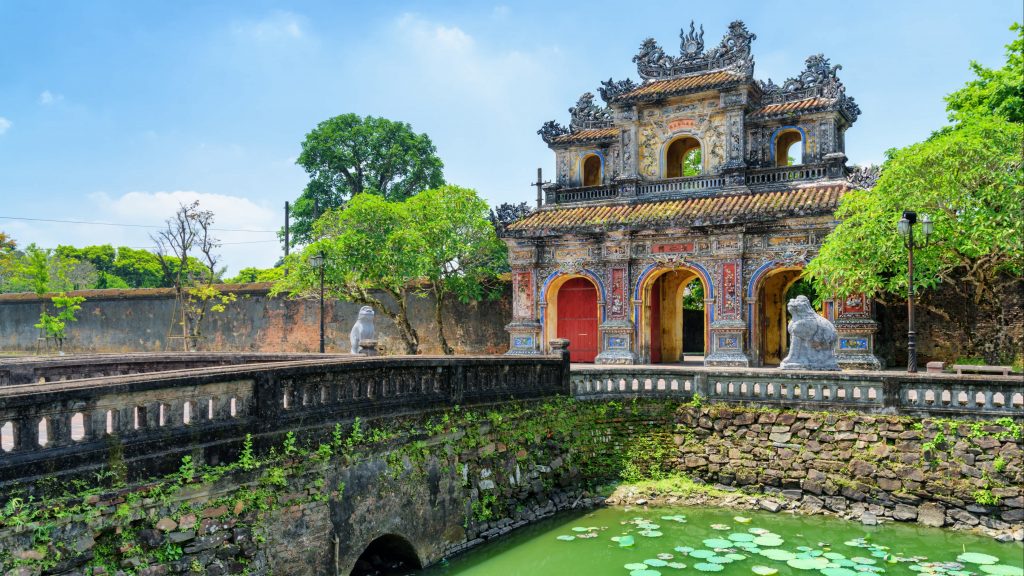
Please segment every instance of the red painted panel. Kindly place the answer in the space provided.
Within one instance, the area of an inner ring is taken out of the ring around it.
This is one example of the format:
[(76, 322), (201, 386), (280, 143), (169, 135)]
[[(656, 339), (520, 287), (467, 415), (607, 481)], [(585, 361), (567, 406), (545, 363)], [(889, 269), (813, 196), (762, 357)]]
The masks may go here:
[(597, 290), (591, 282), (583, 278), (575, 278), (569, 280), (562, 285), (557, 294), (557, 337), (570, 339), (570, 361), (575, 362), (593, 362), (598, 352), (598, 325)]
[(661, 314), (660, 308), (661, 304), (661, 292), (662, 282), (660, 277), (651, 288), (651, 304), (650, 308), (651, 318), (651, 363), (662, 363), (662, 358)]

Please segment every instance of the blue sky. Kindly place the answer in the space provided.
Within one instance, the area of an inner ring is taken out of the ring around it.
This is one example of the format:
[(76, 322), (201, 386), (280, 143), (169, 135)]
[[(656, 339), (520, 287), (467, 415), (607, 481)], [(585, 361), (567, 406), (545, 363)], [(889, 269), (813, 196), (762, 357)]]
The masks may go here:
[[(307, 178), (294, 163), (304, 135), (321, 120), (347, 111), (405, 121), (434, 140), (450, 182), (476, 188), (490, 203), (532, 201), (536, 167), (552, 173), (554, 159), (535, 132), (546, 119), (567, 123), (567, 108), (607, 77), (638, 79), (631, 58), (648, 35), (674, 54), (680, 27), (704, 23), (706, 45), (715, 46), (731, 20), (742, 19), (754, 34), (755, 76), (780, 81), (799, 72), (807, 55), (821, 52), (843, 67), (839, 74), (864, 113), (846, 137), (850, 163), (879, 163), (885, 150), (921, 140), (946, 121), (942, 97), (969, 79), (968, 60), (999, 67), (1012, 21), (1022, 19), (1019, 0), (932, 1), (643, 2), (329, 2), (149, 2), (0, 0), (0, 216), (159, 225), (181, 201), (196, 199), (216, 213), (220, 228), (268, 230), (280, 227), (284, 202), (298, 196)], [(149, 248), (148, 229), (0, 219), (0, 227), (23, 245), (33, 241), (41, 245), (108, 243)], [(269, 233), (224, 231), (222, 251), (229, 268), (272, 265), (280, 250)]]

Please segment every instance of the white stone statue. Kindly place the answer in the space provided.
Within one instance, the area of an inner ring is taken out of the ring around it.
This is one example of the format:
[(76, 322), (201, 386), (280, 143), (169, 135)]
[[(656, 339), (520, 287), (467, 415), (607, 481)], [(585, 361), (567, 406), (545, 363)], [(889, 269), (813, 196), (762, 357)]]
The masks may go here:
[(789, 353), (779, 367), (784, 370), (840, 370), (835, 357), (834, 349), (838, 336), (836, 329), (830, 321), (817, 314), (806, 296), (801, 295), (789, 301), (787, 307), (792, 316), (788, 329), (790, 344)]
[(376, 341), (374, 322), (375, 311), (369, 306), (363, 306), (360, 310), (356, 321), (350, 332), (350, 353), (355, 354), (360, 354), (360, 341)]

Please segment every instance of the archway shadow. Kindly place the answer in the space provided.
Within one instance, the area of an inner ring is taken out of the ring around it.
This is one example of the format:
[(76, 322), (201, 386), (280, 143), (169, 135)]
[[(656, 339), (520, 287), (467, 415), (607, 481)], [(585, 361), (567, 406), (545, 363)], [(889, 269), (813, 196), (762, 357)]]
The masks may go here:
[(422, 564), (412, 544), (403, 537), (393, 534), (387, 534), (377, 538), (370, 543), (357, 560), (350, 576), (405, 576), (413, 573), (422, 568)]

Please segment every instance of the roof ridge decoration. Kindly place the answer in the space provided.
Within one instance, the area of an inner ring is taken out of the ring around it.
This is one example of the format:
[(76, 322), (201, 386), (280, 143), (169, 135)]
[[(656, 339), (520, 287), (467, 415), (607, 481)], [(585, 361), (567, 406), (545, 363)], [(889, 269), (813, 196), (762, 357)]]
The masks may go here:
[[(611, 110), (606, 106), (598, 106), (594, 101), (594, 95), (589, 91), (581, 95), (576, 104), (568, 110), (571, 116), (570, 123), (568, 129), (553, 119), (544, 123), (538, 133), (546, 143), (551, 143), (558, 137), (586, 130), (609, 128), (613, 126), (613, 120)], [(604, 95), (609, 90), (624, 90), (634, 88), (630, 80), (614, 82), (610, 78), (608, 83), (602, 82), (602, 88), (598, 90)]]
[(757, 81), (763, 93), (762, 100), (763, 105), (777, 104), (817, 97), (830, 99), (838, 103), (838, 107), (853, 123), (862, 112), (852, 97), (846, 96), (844, 84), (839, 80), (837, 73), (843, 67), (839, 65), (832, 65), (830, 59), (819, 53), (808, 57), (805, 61), (805, 70), (796, 77), (787, 79), (780, 87), (770, 79), (766, 82)]
[(621, 95), (632, 91), (639, 86), (631, 79), (615, 81), (611, 77), (606, 81), (602, 81), (601, 86), (597, 89), (602, 99), (606, 104), (610, 104), (614, 99)]
[(703, 26), (696, 32), (694, 23), (691, 19), (690, 32), (680, 29), (680, 57), (669, 57), (653, 38), (647, 38), (642, 44), (639, 52), (632, 60), (637, 64), (638, 74), (645, 80), (662, 80), (697, 73), (729, 69), (752, 77), (754, 63), (751, 51), (751, 42), (756, 39), (756, 35), (749, 32), (743, 22), (739, 20), (733, 21), (729, 26), (729, 31), (723, 38), (719, 46), (704, 53)]

